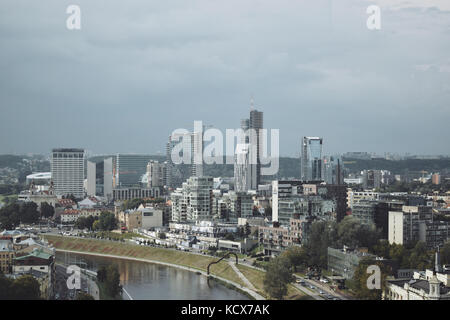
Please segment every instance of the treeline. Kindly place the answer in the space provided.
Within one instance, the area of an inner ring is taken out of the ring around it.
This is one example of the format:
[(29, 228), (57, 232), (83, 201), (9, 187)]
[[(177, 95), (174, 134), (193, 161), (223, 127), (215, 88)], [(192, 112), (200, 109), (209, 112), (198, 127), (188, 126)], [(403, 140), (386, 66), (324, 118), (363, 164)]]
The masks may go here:
[(14, 280), (7, 278), (2, 274), (0, 272), (0, 300), (39, 300), (41, 295), (40, 290), (40, 284), (35, 278), (30, 275), (24, 275)]
[(116, 229), (118, 224), (116, 219), (114, 213), (105, 211), (100, 213), (100, 217), (95, 217), (91, 215), (86, 217), (79, 217), (75, 224), (75, 227), (82, 230), (87, 229), (91, 231), (110, 231)]
[[(384, 288), (384, 280), (389, 276), (393, 276), (396, 269), (404, 269), (424, 270), (433, 268), (435, 250), (429, 250), (424, 242), (410, 243), (406, 245), (391, 244), (386, 240), (379, 240), (379, 231), (372, 226), (364, 225), (355, 217), (347, 216), (339, 223), (331, 221), (319, 221), (312, 224), (309, 238), (306, 244), (302, 246), (293, 246), (284, 251), (277, 257), (271, 260), (267, 266), (264, 282), (265, 291), (273, 298), (281, 299), (287, 294), (287, 286), (292, 280), (292, 273), (301, 270), (311, 269), (322, 270), (328, 268), (328, 247), (341, 248), (345, 245), (352, 248), (367, 248), (369, 253), (388, 259), (388, 263), (367, 258), (362, 259), (352, 278), (345, 283), (352, 291), (357, 299), (380, 299)], [(383, 285), (380, 290), (368, 290), (367, 285), (368, 272), (367, 267), (374, 264), (379, 265), (382, 272)], [(441, 264), (450, 264), (450, 240), (440, 250)]]
[(165, 202), (164, 198), (159, 198), (148, 200), (150, 199), (142, 199), (134, 198), (136, 199), (125, 200), (122, 205), (121, 208), (123, 210), (135, 209), (139, 207), (142, 204), (163, 203)]
[(0, 209), (0, 229), (5, 229), (10, 230), (15, 228), (21, 224), (31, 224), (39, 222), (40, 217), (45, 218), (49, 218), (53, 217), (54, 213), (54, 208), (49, 204), (45, 202), (41, 204), (39, 210), (37, 204), (33, 202), (26, 202), (22, 203), (14, 202), (15, 203), (10, 203)]
[(328, 247), (333, 247), (340, 248), (345, 245), (353, 248), (362, 247), (373, 248), (377, 243), (379, 236), (379, 231), (373, 226), (363, 224), (356, 218), (347, 215), (339, 224), (333, 221), (317, 221), (312, 224), (309, 237), (306, 244), (300, 247), (296, 246), (289, 248), (277, 257), (271, 260), (267, 266), (264, 281), (264, 286), (265, 290), (272, 298), (281, 299), (286, 295), (288, 285), (292, 280), (292, 273), (309, 268), (327, 269), (327, 261)]
[(424, 183), (418, 181), (404, 182), (400, 182), (396, 181), (396, 182), (390, 185), (385, 185), (375, 191), (382, 192), (415, 192), (423, 194), (428, 194), (436, 191), (442, 193), (444, 193), (450, 190), (450, 181), (446, 180), (442, 180), (441, 183), (437, 185), (432, 183), (431, 181)]
[(23, 184), (21, 183), (17, 183), (15, 184), (0, 184), (0, 194), (3, 195), (14, 195), (18, 194), (27, 187)]
[(381, 170), (388, 170), (395, 174), (403, 174), (407, 172), (416, 172), (424, 170), (431, 172), (438, 172), (450, 170), (450, 158), (444, 158), (442, 159), (417, 159), (397, 160), (375, 159), (370, 160), (350, 159), (344, 159), (344, 166), (347, 171), (352, 172), (358, 172), (366, 169)]

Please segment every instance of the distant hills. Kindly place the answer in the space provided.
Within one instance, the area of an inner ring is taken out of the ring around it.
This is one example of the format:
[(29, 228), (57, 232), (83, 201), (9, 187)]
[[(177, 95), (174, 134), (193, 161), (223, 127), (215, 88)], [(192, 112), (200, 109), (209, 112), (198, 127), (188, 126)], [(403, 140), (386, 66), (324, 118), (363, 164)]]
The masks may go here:
[[(388, 170), (395, 174), (404, 174), (410, 172), (418, 172), (423, 170), (429, 172), (440, 172), (446, 174), (450, 173), (450, 158), (432, 159), (417, 159), (397, 160), (375, 159), (370, 160), (352, 159), (348, 159), (344, 158), (343, 160), (345, 171), (349, 173), (355, 173), (367, 169), (371, 169)], [(50, 171), (50, 163), (45, 157), (40, 155), (31, 156), (7, 155), (0, 155), (0, 168), (10, 168), (28, 172), (45, 171)], [(298, 158), (286, 157), (280, 157), (279, 173), (275, 176), (265, 177), (265, 180), (280, 178), (299, 178), (300, 174), (300, 161)], [(220, 177), (233, 177), (234, 173), (233, 165), (226, 165), (213, 164), (211, 165), (204, 165), (204, 174), (209, 176)], [(178, 172), (182, 175), (184, 179), (188, 177), (190, 172), (189, 165), (179, 165)], [(88, 160), (96, 162), (111, 156), (104, 155), (91, 157)], [(155, 155), (150, 158), (159, 161), (165, 161), (165, 156), (161, 155)]]

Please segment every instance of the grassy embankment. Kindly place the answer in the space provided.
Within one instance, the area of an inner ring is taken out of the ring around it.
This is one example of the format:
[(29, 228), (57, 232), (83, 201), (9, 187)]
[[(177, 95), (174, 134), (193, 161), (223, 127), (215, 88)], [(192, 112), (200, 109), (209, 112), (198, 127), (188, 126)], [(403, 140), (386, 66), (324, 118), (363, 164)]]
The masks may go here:
[[(110, 242), (92, 239), (79, 239), (46, 235), (47, 240), (53, 244), (55, 248), (60, 249), (84, 252), (106, 254), (128, 257), (139, 258), (165, 262), (200, 270), (205, 272), (208, 264), (218, 259), (216, 258), (178, 251), (161, 248), (149, 247), (117, 242)], [(239, 269), (243, 274), (255, 287), (259, 294), (267, 298), (267, 294), (264, 291), (263, 286), (264, 272), (244, 265), (238, 265)], [(221, 261), (220, 263), (212, 265), (210, 269), (211, 273), (239, 284), (245, 286), (243, 282), (226, 261)], [(293, 286), (289, 284), (287, 298), (290, 299), (297, 299), (305, 295)]]
[[(197, 269), (205, 272), (208, 264), (218, 259), (214, 258), (172, 250), (143, 246), (139, 246), (131, 244), (115, 242), (104, 241), (92, 239), (81, 239), (47, 235), (44, 237), (58, 249), (69, 250), (82, 252), (106, 254), (159, 261)], [(244, 284), (227, 262), (223, 261), (219, 263), (212, 265), (210, 269), (211, 274), (219, 276), (244, 286)]]
[[(237, 267), (241, 272), (256, 288), (258, 293), (267, 298), (268, 297), (264, 290), (264, 286), (263, 282), (265, 273), (259, 270), (243, 265), (238, 265)], [(292, 300), (296, 300), (306, 296), (305, 294), (293, 286), (294, 285), (288, 284), (288, 292), (285, 299)]]

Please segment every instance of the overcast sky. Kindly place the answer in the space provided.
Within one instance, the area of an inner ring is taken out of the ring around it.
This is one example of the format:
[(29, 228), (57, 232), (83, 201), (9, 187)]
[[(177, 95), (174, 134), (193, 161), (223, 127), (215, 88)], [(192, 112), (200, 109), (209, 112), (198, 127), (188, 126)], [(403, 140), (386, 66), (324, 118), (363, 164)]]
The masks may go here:
[[(324, 152), (328, 154), (350, 151), (389, 152), (420, 154), (450, 154), (450, 1), (386, 0), (127, 0), (118, 1), (110, 0), (1, 0), (0, 5), (0, 153), (48, 153), (53, 147), (82, 147), (96, 154), (123, 152), (152, 153), (163, 152), (168, 135), (176, 128), (192, 129), (194, 120), (201, 120), (220, 129), (239, 127), (240, 119), (248, 116), (252, 94), (257, 109), (264, 112), (264, 127), (280, 129), (280, 150), (282, 155), (298, 156), (302, 135), (324, 137)], [(366, 7), (377, 3), (381, 8), (381, 31), (368, 31)], [(68, 30), (66, 9), (71, 3), (81, 7), (81, 30)]]

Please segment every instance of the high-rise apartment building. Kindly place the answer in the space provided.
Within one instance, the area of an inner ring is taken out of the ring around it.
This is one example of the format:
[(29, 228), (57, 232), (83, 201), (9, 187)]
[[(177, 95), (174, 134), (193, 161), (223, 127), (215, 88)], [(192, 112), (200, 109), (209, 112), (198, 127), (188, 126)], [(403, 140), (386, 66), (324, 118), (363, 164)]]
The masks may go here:
[(302, 141), (301, 154), (301, 181), (322, 181), (322, 147), (323, 139), (318, 137), (303, 137)]
[(251, 187), (250, 161), (250, 155), (249, 144), (238, 144), (236, 150), (235, 156), (234, 171), (234, 180), (235, 186), (234, 188), (236, 192), (247, 192)]
[(172, 207), (172, 221), (176, 221), (180, 222), (187, 221), (191, 222), (203, 220), (210, 220), (212, 217), (212, 201), (213, 179), (212, 177), (193, 177), (195, 176), (189, 178), (186, 182), (184, 182), (181, 188), (177, 188), (171, 195)]
[(83, 149), (67, 148), (57, 148), (52, 150), (51, 163), (51, 169), (55, 192), (56, 195), (66, 196), (72, 194), (78, 198), (82, 198), (84, 194), (85, 154)]

